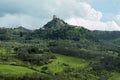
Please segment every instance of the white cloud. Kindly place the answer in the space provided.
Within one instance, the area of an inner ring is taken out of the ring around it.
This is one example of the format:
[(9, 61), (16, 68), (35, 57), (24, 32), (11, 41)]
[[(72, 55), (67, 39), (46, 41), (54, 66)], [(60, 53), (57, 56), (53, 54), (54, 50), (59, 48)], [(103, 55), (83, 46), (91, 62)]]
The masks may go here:
[(79, 6), (81, 13), (83, 13), (84, 16), (82, 16), (86, 19), (91, 20), (100, 20), (102, 17), (102, 13), (98, 11), (97, 11), (94, 9), (88, 4), (84, 2), (82, 4), (81, 2)]
[(120, 27), (120, 15), (117, 15), (114, 20), (115, 20), (115, 21)]
[(14, 16), (7, 14), (1, 17), (0, 18), (0, 26), (4, 27), (11, 26), (20, 25), (20, 23), (19, 16)]
[(12, 15), (10, 14), (6, 14), (2, 17), (0, 17), (0, 26), (3, 27), (9, 27), (7, 28), (12, 27), (16, 27), (21, 26), (25, 27), (29, 29), (35, 29), (40, 27), (40, 24), (39, 24), (41, 20), (41, 23), (46, 24), (43, 22), (48, 21), (43, 19), (42, 20), (39, 18), (28, 15), (22, 14), (16, 14)]
[(89, 3), (83, 2), (78, 2), (75, 0), (68, 0), (70, 1), (61, 0), (61, 4), (60, 1), (56, 3), (59, 3), (59, 6), (55, 8), (55, 12), (54, 13), (61, 16), (61, 17), (70, 18), (72, 16), (76, 16), (84, 18), (90, 20), (100, 20), (102, 17), (102, 13), (99, 11), (97, 11), (88, 4)]
[(120, 29), (120, 15), (117, 15), (115, 18), (115, 20), (113, 20), (105, 22), (101, 21), (102, 15), (102, 13), (98, 11), (97, 11), (88, 4), (83, 2), (84, 3), (79, 3), (81, 4), (80, 7), (81, 10), (80, 10), (83, 14), (82, 15), (84, 16), (75, 16), (77, 15), (72, 16), (68, 19), (66, 19), (66, 22), (72, 25), (82, 26), (88, 29), (93, 30), (101, 30), (106, 31), (107, 30), (111, 31), (115, 30), (119, 31)]
[(120, 30), (120, 26), (117, 25), (115, 21), (101, 22), (103, 21), (95, 21), (87, 20), (83, 18), (77, 18), (79, 17), (75, 18), (71, 18), (65, 21), (68, 23), (72, 25), (75, 25), (82, 26), (88, 29), (93, 30), (103, 30), (103, 31), (107, 30), (111, 31), (116, 30)]

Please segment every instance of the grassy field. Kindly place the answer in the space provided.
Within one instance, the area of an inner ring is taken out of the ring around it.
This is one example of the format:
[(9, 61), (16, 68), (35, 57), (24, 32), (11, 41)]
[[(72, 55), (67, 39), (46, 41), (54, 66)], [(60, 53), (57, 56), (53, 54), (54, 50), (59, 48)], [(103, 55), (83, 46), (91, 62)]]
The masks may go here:
[(113, 73), (112, 72), (112, 77), (108, 80), (120, 80), (120, 73), (115, 73), (117, 72)]
[(80, 67), (78, 68), (83, 68), (88, 65), (89, 61), (88, 61), (78, 58), (68, 56), (60, 55), (57, 54), (57, 59), (55, 61), (48, 65), (48, 70), (52, 72), (59, 72), (63, 70), (66, 66), (63, 65), (66, 64), (70, 66), (71, 67), (75, 68)]
[(79, 68), (77, 67), (82, 68), (83, 68), (89, 64), (89, 61), (82, 59), (73, 57), (67, 56), (56, 54), (55, 54), (57, 57), (57, 59), (53, 60), (54, 61), (50, 64), (42, 66), (37, 66), (36, 68), (39, 70), (41, 70), (42, 67), (47, 66), (48, 67), (47, 71), (50, 72), (54, 73), (58, 73), (62, 71), (63, 71), (64, 68), (68, 66), (64, 66), (67, 65), (73, 68)]
[[(45, 72), (49, 72), (53, 74), (61, 72), (66, 68), (68, 67), (75, 68), (73, 69), (82, 68), (80, 69), (87, 67), (87, 64), (88, 66), (89, 62), (91, 62), (90, 60), (86, 60), (74, 57), (67, 56), (58, 54), (55, 54), (57, 58), (58, 59), (52, 59), (54, 60), (50, 63), (46, 65), (42, 66), (29, 65), (34, 69), (27, 68), (29, 67), (24, 67), (21, 65), (22, 66), (8, 65), (12, 63), (13, 65), (13, 61), (16, 65), (22, 64), (23, 62), (17, 59), (12, 58), (8, 61), (10, 62), (6, 62), (2, 63), (1, 61), (0, 68), (0, 75), (4, 76), (8, 75), (6, 76), (11, 76), (13, 75), (19, 77), (21, 77), (26, 74), (26, 73), (31, 74), (35, 72), (42, 71), (43, 66), (44, 67), (47, 67), (47, 71), (46, 69)], [(113, 74), (112, 72), (112, 75), (109, 80), (120, 80), (120, 73), (118, 73), (114, 72)], [(6, 56), (11, 56), (7, 54), (9, 53), (5, 51), (7, 50), (1, 49), (0, 48), (0, 53), (4, 53), (2, 54)], [(41, 54), (36, 54), (37, 56), (41, 56)], [(36, 70), (36, 71), (34, 70), (35, 68)]]
[(34, 73), (36, 71), (26, 68), (27, 67), (18, 66), (8, 65), (4, 65), (0, 64), (0, 75), (7, 75), (7, 74), (20, 76), (25, 74), (28, 73)]
[(0, 56), (14, 56), (15, 55), (13, 50), (7, 50), (0, 48)]
[[(45, 66), (49, 67), (48, 68), (47, 70), (48, 72), (57, 73), (63, 71), (63, 70), (66, 66), (64, 65), (67, 65), (73, 68), (78, 68), (76, 67), (83, 68), (88, 65), (89, 61), (82, 59), (73, 57), (67, 56), (56, 54), (55, 54), (57, 57), (57, 59), (54, 59), (53, 62), (47, 65), (42, 66), (36, 66), (38, 67), (34, 66), (32, 67), (40, 71), (41, 71), (41, 67), (42, 68)], [(34, 71), (25, 67), (19, 66), (7, 65), (5, 64), (10, 64), (14, 62), (16, 65), (22, 64), (21, 61), (18, 60), (13, 58), (12, 60), (12, 58), (8, 61), (10, 62), (4, 62), (4, 65), (1, 61), (0, 68), (0, 73), (3, 74), (10, 74), (8, 73), (13, 74), (17, 74), (15, 75), (24, 74), (28, 72), (29, 73), (35, 72)], [(8, 56), (8, 54), (4, 49), (0, 49), (0, 52), (4, 54), (6, 56)], [(39, 56), (41, 56), (40, 54)]]

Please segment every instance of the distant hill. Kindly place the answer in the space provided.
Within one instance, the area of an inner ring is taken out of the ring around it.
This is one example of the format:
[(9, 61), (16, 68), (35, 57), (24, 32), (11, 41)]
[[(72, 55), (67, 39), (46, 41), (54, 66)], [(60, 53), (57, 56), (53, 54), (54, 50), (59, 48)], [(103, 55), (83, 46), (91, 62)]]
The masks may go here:
[(18, 27), (13, 29), (14, 31), (19, 32), (25, 32), (32, 31), (21, 26)]
[(115, 39), (120, 38), (120, 31), (93, 31), (93, 34), (95, 34), (96, 38), (103, 40), (111, 40)]

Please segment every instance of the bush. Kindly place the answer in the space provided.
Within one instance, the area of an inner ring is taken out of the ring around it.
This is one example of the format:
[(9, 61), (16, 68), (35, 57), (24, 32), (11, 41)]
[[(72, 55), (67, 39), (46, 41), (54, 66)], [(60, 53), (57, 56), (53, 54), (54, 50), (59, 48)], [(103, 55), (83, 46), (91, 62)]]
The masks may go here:
[(16, 57), (24, 61), (27, 61), (31, 63), (31, 64), (38, 65), (42, 65), (50, 63), (50, 59), (56, 59), (56, 56), (54, 54), (50, 53), (45, 53), (40, 56), (38, 56), (34, 54), (31, 54), (36, 51), (36, 50), (32, 48), (32, 50), (30, 47), (29, 51), (27, 48), (22, 48), (17, 51), (16, 52)]

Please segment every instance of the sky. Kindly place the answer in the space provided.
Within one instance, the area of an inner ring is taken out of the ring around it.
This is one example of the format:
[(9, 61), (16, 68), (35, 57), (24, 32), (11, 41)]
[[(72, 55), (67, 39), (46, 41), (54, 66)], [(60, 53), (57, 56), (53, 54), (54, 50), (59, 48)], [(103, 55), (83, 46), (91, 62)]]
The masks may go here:
[(88, 29), (93, 30), (97, 30), (110, 31), (119, 30), (120, 32), (120, 0), (0, 0), (0, 27), (15, 27), (22, 26), (29, 29), (39, 29), (39, 28), (44, 26), (48, 21), (52, 20), (52, 16), (55, 15), (60, 18), (62, 19), (69, 24), (73, 25), (82, 26)]

